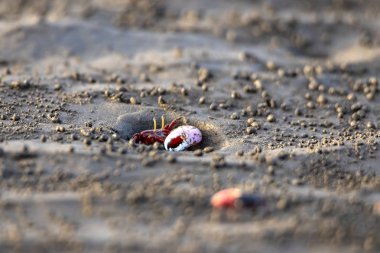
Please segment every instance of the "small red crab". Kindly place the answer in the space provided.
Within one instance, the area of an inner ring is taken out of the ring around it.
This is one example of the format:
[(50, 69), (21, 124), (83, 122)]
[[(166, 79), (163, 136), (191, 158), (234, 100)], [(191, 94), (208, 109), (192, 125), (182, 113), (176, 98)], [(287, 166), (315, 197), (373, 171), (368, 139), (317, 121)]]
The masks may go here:
[(134, 134), (132, 138), (132, 140), (136, 143), (142, 143), (147, 145), (151, 145), (155, 143), (156, 142), (162, 143), (163, 144), (167, 136), (169, 135), (173, 128), (178, 122), (181, 118), (181, 117), (174, 120), (169, 124), (165, 126), (165, 121), (163, 115), (161, 118), (162, 125), (161, 129), (157, 129), (157, 125), (155, 117), (153, 120), (154, 124), (154, 129), (152, 130), (145, 130), (139, 133)]

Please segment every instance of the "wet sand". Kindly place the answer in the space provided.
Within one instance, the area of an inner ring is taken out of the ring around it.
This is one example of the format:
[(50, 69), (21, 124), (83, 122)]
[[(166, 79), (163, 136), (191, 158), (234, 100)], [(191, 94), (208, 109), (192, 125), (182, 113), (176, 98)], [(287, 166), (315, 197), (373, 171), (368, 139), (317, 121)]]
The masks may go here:
[[(0, 252), (293, 252), (380, 252), (380, 176), (378, 143), (380, 136), (379, 76), (380, 64), (379, 6), (377, 1), (322, 1), (314, 2), (285, 0), (262, 1), (179, 1), (123, 0), (101, 1), (18, 0), (0, 2), (0, 177)], [(198, 126), (204, 137), (201, 144), (183, 152), (169, 152), (159, 145), (149, 146), (132, 144), (129, 140), (134, 133), (153, 128), (153, 118), (164, 115), (167, 122), (183, 115), (183, 124)], [(214, 210), (208, 201), (215, 192), (228, 187), (236, 187), (263, 197), (267, 204), (254, 209)]]

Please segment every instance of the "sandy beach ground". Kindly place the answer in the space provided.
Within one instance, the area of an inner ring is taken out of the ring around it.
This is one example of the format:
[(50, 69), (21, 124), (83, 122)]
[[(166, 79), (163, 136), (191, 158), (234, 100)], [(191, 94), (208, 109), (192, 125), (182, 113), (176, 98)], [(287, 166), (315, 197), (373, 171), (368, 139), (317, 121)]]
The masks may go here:
[[(380, 113), (379, 79), (380, 75), (380, 6), (378, 0), (322, 0), (318, 1), (286, 0), (257, 1), (197, 0), (5, 0), (0, 3), (0, 252), (261, 252), (265, 253), (380, 252), (380, 169), (379, 165)], [(153, 128), (153, 117), (159, 119), (163, 114), (167, 122), (183, 115), (182, 123), (197, 126), (204, 136), (202, 143), (184, 152), (168, 152), (160, 145), (134, 145), (129, 140), (134, 133)], [(210, 197), (218, 190), (235, 187), (265, 198), (265, 207), (216, 210), (210, 206)]]

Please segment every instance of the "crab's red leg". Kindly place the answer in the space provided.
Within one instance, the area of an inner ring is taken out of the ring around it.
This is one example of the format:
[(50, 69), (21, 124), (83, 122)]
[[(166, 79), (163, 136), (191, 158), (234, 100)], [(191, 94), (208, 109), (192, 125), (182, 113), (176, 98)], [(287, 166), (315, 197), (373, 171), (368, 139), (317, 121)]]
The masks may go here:
[(178, 121), (183, 117), (180, 117), (174, 120), (169, 124), (166, 126), (165, 127), (166, 130), (172, 130), (172, 129), (175, 125), (176, 123), (177, 125)]
[(132, 138), (133, 142), (138, 143), (140, 139), (140, 135), (141, 134), (137, 133), (133, 135)]
[(164, 143), (166, 137), (156, 136), (155, 139), (157, 142)]

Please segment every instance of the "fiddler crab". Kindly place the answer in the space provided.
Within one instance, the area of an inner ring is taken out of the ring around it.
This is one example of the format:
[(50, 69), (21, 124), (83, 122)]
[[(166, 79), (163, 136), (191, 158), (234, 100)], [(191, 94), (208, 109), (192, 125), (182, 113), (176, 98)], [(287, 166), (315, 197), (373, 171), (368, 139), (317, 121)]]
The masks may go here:
[(165, 125), (165, 120), (163, 115), (161, 118), (161, 129), (157, 129), (157, 123), (155, 118), (153, 118), (154, 128), (153, 130), (145, 130), (135, 134), (132, 136), (132, 140), (136, 143), (142, 143), (147, 145), (151, 145), (156, 142), (164, 144), (165, 149), (171, 151), (182, 151), (188, 148), (201, 142), (202, 138), (202, 134), (200, 130), (193, 126), (188, 125), (180, 126), (174, 129), (173, 129), (182, 117), (180, 117)]

